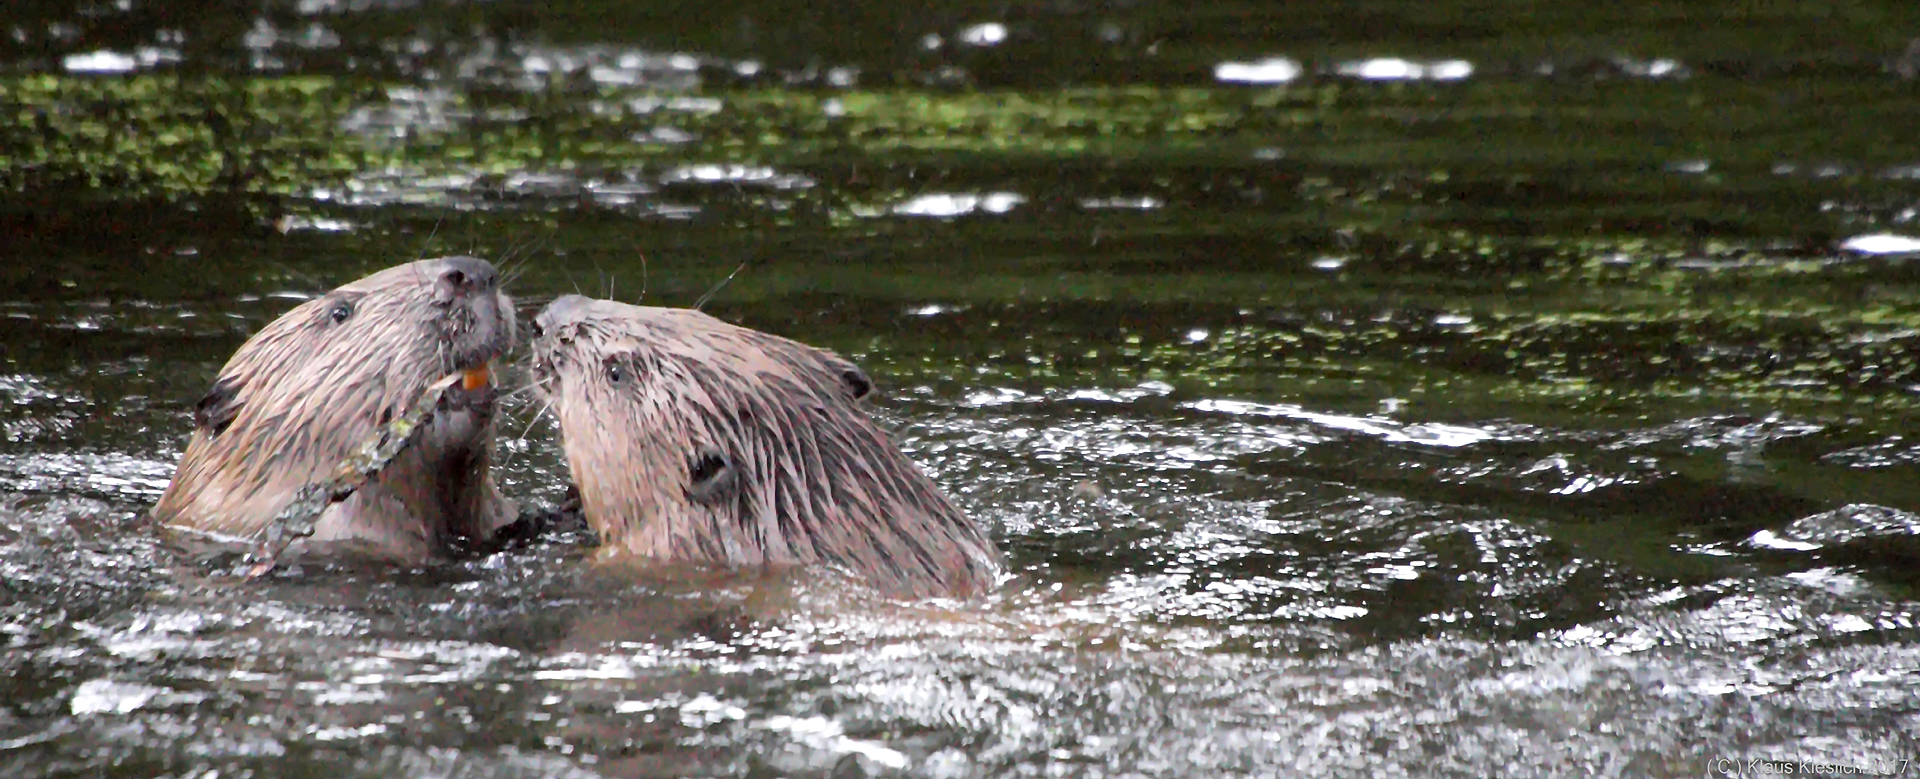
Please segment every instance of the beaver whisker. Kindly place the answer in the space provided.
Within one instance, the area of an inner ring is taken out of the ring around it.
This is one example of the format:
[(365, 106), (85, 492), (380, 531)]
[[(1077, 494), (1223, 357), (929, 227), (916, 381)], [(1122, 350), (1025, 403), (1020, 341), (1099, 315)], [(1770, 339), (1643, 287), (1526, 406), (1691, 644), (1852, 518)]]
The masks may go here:
[(533, 255), (531, 251), (512, 263), (501, 274), (500, 286), (504, 288), (512, 286), (525, 272), (530, 265)]
[(523, 430), (521, 434), (513, 439), (515, 445), (513, 450), (508, 451), (507, 459), (500, 464), (503, 469), (512, 462), (512, 458), (515, 452), (524, 449), (525, 442), (533, 427), (537, 425), (543, 416), (552, 416), (551, 401), (542, 404), (542, 408), (536, 411)]
[(503, 285), (518, 277), (530, 260), (552, 241), (554, 233), (550, 231), (545, 236), (529, 238), (525, 243), (510, 244), (506, 251), (500, 256), (500, 261), (504, 268), (502, 276), (508, 279)]
[(648, 282), (648, 260), (643, 250), (638, 253), (642, 268), (642, 286), (640, 294), (635, 301), (636, 303), (644, 301), (646, 295)]
[(612, 296), (603, 292), (608, 288), (607, 275), (600, 265), (597, 258), (591, 260), (592, 267), (595, 271), (596, 277), (600, 282), (603, 294), (608, 297)]
[(530, 391), (542, 388), (553, 380), (551, 376), (544, 379), (532, 382), (526, 385), (499, 395), (501, 400), (510, 399)]
[(752, 262), (751, 258), (743, 261), (729, 274), (704, 294), (690, 307), (697, 312), (718, 293), (723, 289), (743, 270)]
[(445, 218), (446, 214), (443, 212), (436, 217), (436, 221), (428, 236), (425, 238), (415, 259), (416, 261), (425, 259), (427, 254), (431, 249), (433, 241)]
[(540, 295), (542, 296), (515, 297), (515, 306), (517, 311), (536, 311), (541, 308), (547, 303), (558, 297), (557, 295)]

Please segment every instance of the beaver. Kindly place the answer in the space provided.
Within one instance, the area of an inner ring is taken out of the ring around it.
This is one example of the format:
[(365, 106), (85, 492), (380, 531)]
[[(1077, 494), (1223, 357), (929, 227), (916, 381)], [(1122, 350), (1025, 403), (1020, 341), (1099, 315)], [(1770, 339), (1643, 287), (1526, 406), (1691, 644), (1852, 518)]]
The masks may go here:
[(516, 506), (502, 494), (489, 474), (495, 396), (489, 363), (513, 345), (515, 313), (491, 263), (468, 256), (415, 261), (380, 271), (292, 308), (242, 344), (193, 408), (193, 436), (152, 516), (164, 526), (229, 536), (255, 538), (302, 486), (328, 478), (380, 428), (412, 405), (432, 382), (457, 372), (464, 373), (406, 449), (347, 500), (328, 506), (314, 522), (313, 542), (333, 542), (381, 557), (414, 562), (442, 555), (456, 539), (481, 539), (516, 518)]
[(831, 352), (718, 320), (697, 310), (639, 306), (569, 294), (550, 302), (532, 322), (531, 373), (542, 400), (554, 418), (586, 520), (610, 553), (727, 566), (829, 564), (848, 571), (891, 596), (967, 596), (987, 590), (999, 575), (998, 555), (983, 531), (960, 512), (864, 411), (861, 402), (874, 388), (860, 368)]

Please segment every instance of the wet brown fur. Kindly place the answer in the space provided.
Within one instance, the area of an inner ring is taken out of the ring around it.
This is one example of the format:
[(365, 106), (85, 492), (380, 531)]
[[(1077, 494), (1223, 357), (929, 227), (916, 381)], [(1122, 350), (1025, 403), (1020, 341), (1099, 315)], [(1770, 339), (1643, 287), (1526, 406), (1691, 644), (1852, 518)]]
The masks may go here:
[[(245, 342), (220, 371), (209, 393), (196, 405), (192, 438), (153, 514), (167, 526), (253, 538), (302, 486), (327, 478), (383, 424), (406, 411), (428, 384), (455, 371), (480, 366), (512, 345), (514, 326), (512, 303), (499, 290), (493, 266), (471, 258), (444, 258), (399, 265), (350, 283), (288, 311)], [(437, 554), (453, 537), (480, 538), (514, 517), (514, 506), (501, 494), (490, 475), (493, 391), (487, 387), (449, 396), (409, 448), (348, 500), (328, 508), (316, 522), (315, 542), (345, 541), (385, 556), (417, 561)]]
[(961, 513), (869, 417), (859, 401), (872, 387), (858, 367), (831, 352), (726, 323), (695, 310), (643, 307), (570, 295), (554, 301), (534, 320), (534, 376), (556, 421), (587, 520), (615, 553), (736, 566), (825, 563), (840, 566), (892, 595), (963, 596), (987, 590), (998, 575), (998, 556), (982, 530)]

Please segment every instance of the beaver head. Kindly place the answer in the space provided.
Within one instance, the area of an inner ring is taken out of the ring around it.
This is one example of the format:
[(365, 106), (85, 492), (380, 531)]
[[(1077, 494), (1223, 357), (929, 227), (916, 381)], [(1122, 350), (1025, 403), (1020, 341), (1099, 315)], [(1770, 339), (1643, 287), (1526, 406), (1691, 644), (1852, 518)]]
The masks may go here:
[(354, 496), (327, 509), (315, 523), (315, 540), (369, 542), (377, 551), (412, 560), (430, 555), (454, 536), (479, 537), (513, 518), (513, 509), (488, 475), (494, 395), (487, 366), (512, 344), (516, 324), (510, 300), (500, 291), (496, 269), (483, 259), (452, 257), (412, 262), (375, 273), (296, 306), (247, 340), (224, 366), (193, 412), (194, 432), (172, 480), (153, 512), (166, 525), (238, 536), (256, 535), (303, 485), (327, 479), (381, 427), (412, 405), (429, 384), (454, 372), (467, 372), (467, 380), (449, 392), (414, 442)]
[(997, 556), (982, 531), (958, 511), (870, 418), (858, 403), (873, 387), (862, 370), (831, 352), (724, 322), (694, 310), (635, 306), (568, 295), (550, 303), (533, 321), (532, 375), (557, 423), (586, 518), (613, 552), (726, 565), (825, 563), (839, 566), (893, 594), (962, 596), (986, 589), (997, 575)]

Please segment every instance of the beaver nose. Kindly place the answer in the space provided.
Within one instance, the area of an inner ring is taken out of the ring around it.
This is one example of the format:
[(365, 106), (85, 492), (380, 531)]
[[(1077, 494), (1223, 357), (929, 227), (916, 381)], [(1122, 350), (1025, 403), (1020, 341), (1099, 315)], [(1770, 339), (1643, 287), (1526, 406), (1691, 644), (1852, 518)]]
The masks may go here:
[(584, 314), (584, 309), (592, 303), (592, 299), (576, 294), (560, 296), (548, 304), (535, 318), (536, 337), (560, 324), (577, 318)]
[(477, 257), (445, 257), (441, 261), (440, 279), (454, 289), (468, 291), (489, 289), (497, 282), (497, 270), (488, 262)]

